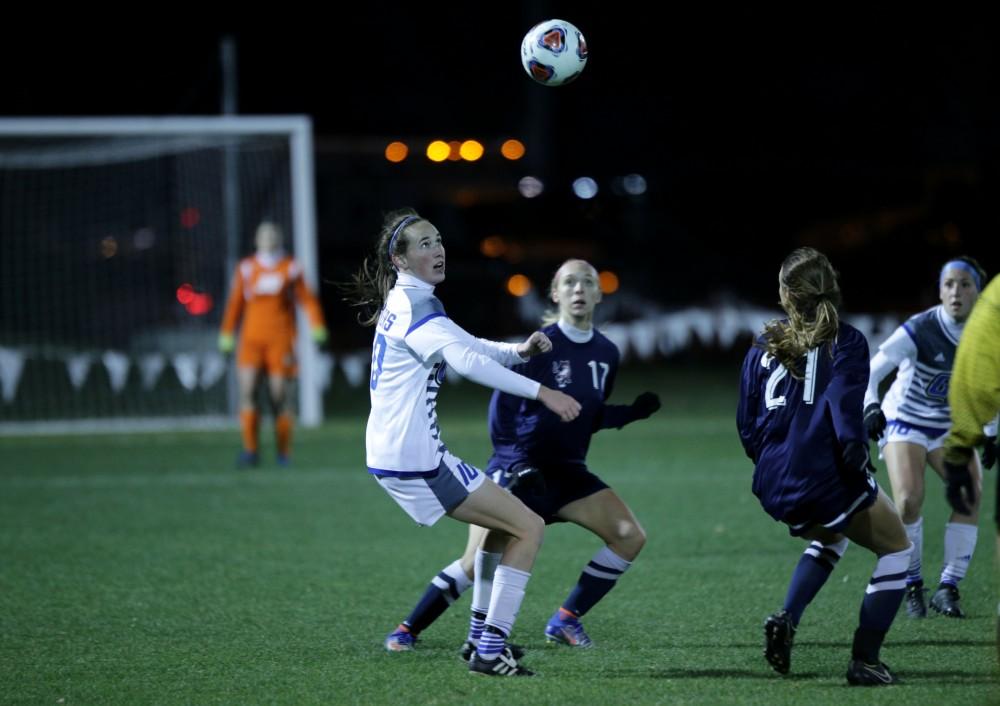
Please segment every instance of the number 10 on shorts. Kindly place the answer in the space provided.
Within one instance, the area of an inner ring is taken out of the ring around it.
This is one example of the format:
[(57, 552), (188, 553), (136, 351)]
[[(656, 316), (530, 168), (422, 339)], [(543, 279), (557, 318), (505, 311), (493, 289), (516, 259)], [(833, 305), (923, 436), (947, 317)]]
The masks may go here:
[(473, 467), (463, 462), (458, 464), (457, 466), (461, 479), (466, 487), (469, 485), (471, 481), (475, 479), (478, 475), (478, 471)]

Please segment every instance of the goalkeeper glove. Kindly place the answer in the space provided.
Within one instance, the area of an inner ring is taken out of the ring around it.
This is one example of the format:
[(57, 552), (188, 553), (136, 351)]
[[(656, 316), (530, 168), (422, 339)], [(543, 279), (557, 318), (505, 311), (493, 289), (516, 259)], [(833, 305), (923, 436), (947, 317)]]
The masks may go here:
[(515, 488), (523, 494), (535, 496), (540, 496), (546, 493), (547, 487), (544, 476), (541, 470), (533, 466), (521, 463), (517, 463), (510, 470), (511, 479), (508, 485), (508, 490), (513, 492)]
[(638, 395), (632, 404), (631, 407), (636, 419), (646, 419), (661, 408), (661, 404), (658, 394), (648, 391)]
[(886, 427), (887, 421), (881, 408), (878, 403), (871, 403), (864, 409), (863, 420), (864, 426), (869, 438), (873, 441), (877, 441), (882, 437)]
[(983, 469), (989, 469), (993, 467), (997, 460), (998, 456), (997, 436), (989, 436), (986, 439), (981, 457), (981, 461)]
[(971, 515), (971, 506), (976, 502), (976, 491), (971, 474), (966, 463), (958, 464), (945, 460), (944, 464), (946, 475), (946, 498), (948, 503), (955, 512), (965, 515)]
[(219, 335), (218, 342), (218, 347), (219, 351), (225, 354), (233, 353), (232, 352), (235, 346), (235, 340), (233, 334), (228, 334), (224, 333)]
[(323, 326), (316, 326), (311, 329), (311, 336), (313, 341), (318, 345), (322, 345), (327, 342), (328, 336), (327, 329)]

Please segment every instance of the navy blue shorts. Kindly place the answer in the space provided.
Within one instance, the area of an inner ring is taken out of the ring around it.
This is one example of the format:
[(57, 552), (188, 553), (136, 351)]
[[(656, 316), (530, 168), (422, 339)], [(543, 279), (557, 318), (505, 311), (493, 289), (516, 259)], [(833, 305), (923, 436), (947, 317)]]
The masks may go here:
[(877, 500), (879, 489), (873, 477), (869, 473), (863, 477), (859, 473), (853, 481), (843, 483), (836, 493), (819, 498), (806, 498), (797, 504), (779, 519), (789, 526), (789, 533), (793, 536), (803, 536), (815, 527), (822, 527), (833, 532), (841, 533), (847, 527), (854, 515), (872, 506)]
[(570, 503), (590, 496), (602, 490), (610, 487), (596, 475), (589, 471), (585, 465), (545, 467), (540, 470), (545, 483), (533, 484), (522, 482), (514, 483), (511, 492), (529, 508), (544, 519), (546, 525), (566, 521), (557, 516), (558, 511)]

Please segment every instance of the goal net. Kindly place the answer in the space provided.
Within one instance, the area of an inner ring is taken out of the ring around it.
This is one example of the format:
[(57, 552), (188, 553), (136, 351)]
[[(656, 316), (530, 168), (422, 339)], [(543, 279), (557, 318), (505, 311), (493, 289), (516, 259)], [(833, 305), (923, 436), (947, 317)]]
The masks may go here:
[[(217, 353), (216, 342), (231, 275), (239, 258), (252, 251), (253, 230), (262, 219), (274, 220), (290, 235), (285, 245), (303, 265), (307, 282), (315, 289), (317, 280), (311, 129), (308, 117), (225, 117), (213, 118), (83, 119), (0, 119), (0, 432), (96, 426), (170, 428), (229, 422), (236, 400), (231, 360)], [(308, 342), (308, 327), (300, 324), (298, 405), (301, 423), (314, 426), (322, 420), (317, 351)]]

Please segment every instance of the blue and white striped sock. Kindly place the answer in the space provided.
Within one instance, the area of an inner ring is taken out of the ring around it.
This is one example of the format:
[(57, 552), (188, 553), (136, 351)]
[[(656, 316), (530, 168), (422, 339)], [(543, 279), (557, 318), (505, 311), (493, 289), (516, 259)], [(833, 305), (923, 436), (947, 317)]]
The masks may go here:
[(485, 618), (489, 610), (493, 588), (494, 576), (502, 555), (498, 553), (491, 553), (478, 549), (475, 560), (475, 576), (472, 596), (470, 626), (467, 640), (474, 644), (478, 644), (485, 622)]
[(477, 651), (482, 659), (489, 661), (496, 658), (503, 648), (506, 636), (510, 635), (524, 596), (526, 586), (531, 574), (505, 565), (499, 565), (496, 570), (489, 611)]
[(919, 584), (923, 585), (922, 572), (922, 556), (923, 518), (919, 517), (913, 524), (903, 524), (908, 538), (913, 546), (909, 565), (907, 571), (907, 577), (906, 581), (907, 585)]
[(944, 543), (944, 564), (939, 582), (956, 586), (965, 576), (977, 543), (978, 533), (978, 528), (974, 525), (952, 522), (946, 524)]

